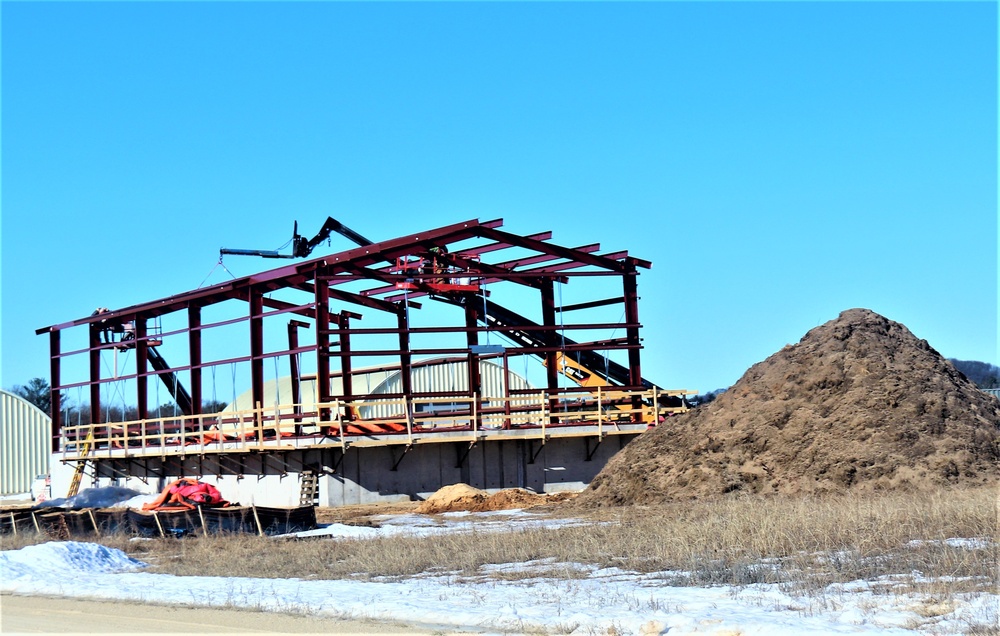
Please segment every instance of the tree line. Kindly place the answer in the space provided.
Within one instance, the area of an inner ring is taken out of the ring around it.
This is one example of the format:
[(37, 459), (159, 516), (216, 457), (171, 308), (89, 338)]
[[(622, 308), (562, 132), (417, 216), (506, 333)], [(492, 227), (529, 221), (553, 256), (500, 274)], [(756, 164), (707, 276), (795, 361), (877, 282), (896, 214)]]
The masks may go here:
[(971, 381), (981, 388), (986, 389), (1000, 388), (1000, 367), (988, 363), (977, 361), (966, 361), (949, 358), (949, 361), (963, 374)]
[[(49, 383), (45, 379), (36, 377), (31, 379), (26, 385), (15, 385), (9, 390), (37, 407), (51, 417), (52, 413), (52, 396)], [(64, 423), (75, 425), (86, 425), (92, 423), (90, 403), (84, 402), (75, 405), (70, 398), (64, 394), (60, 394), (58, 409), (63, 412)], [(102, 406), (103, 420), (106, 422), (139, 420), (138, 408), (134, 405), (115, 404)], [(148, 409), (147, 418), (171, 417), (182, 413), (174, 402), (169, 402)], [(214, 413), (223, 410), (228, 404), (215, 400), (202, 402), (202, 413)]]

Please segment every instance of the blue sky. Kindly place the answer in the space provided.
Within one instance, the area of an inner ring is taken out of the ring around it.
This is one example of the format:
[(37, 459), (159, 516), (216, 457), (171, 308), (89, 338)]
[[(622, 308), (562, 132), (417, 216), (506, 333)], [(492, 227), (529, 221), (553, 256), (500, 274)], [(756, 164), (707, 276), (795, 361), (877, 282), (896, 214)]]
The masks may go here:
[[(376, 241), (473, 218), (505, 220), (505, 230), (525, 234), (552, 229), (556, 243), (622, 249), (654, 263), (639, 279), (644, 375), (662, 386), (706, 391), (733, 384), (747, 368), (850, 307), (868, 307), (906, 325), (946, 356), (997, 363), (997, 8), (995, 3), (499, 3), (2, 3), (2, 387), (48, 375), (47, 340), (33, 330), (88, 315), (96, 306), (122, 307), (196, 288), (214, 268), (220, 246), (275, 249), (289, 237), (293, 219), (308, 236), (330, 215)], [(276, 262), (229, 258), (225, 265), (237, 276), (268, 268)], [(351, 246), (336, 238), (331, 252)]]

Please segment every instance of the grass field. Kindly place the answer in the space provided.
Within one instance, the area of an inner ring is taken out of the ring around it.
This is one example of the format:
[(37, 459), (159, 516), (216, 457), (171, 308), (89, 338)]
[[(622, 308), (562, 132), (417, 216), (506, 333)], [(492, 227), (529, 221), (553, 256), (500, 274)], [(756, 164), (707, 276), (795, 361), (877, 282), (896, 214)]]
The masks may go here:
[[(490, 576), (500, 579), (542, 576), (565, 579), (585, 577), (588, 565), (657, 574), (663, 585), (686, 586), (776, 584), (796, 593), (815, 596), (820, 604), (832, 584), (864, 581), (878, 594), (920, 593), (928, 599), (921, 611), (929, 616), (946, 611), (955, 595), (997, 593), (998, 539), (997, 492), (991, 488), (906, 494), (897, 492), (802, 498), (741, 498), (667, 505), (583, 511), (564, 503), (545, 510), (554, 517), (567, 516), (588, 519), (587, 524), (546, 529), (525, 529), (509, 532), (464, 532), (425, 537), (401, 536), (369, 539), (291, 540), (245, 535), (135, 541), (126, 536), (106, 536), (90, 540), (118, 548), (152, 565), (150, 571), (180, 575), (315, 579), (389, 579), (431, 572), (450, 572), (458, 576)], [(12, 549), (47, 540), (34, 534), (3, 537), (2, 549)], [(537, 564), (529, 570), (482, 568), (487, 565), (530, 562)], [(996, 625), (969, 625), (969, 634), (1000, 634)]]

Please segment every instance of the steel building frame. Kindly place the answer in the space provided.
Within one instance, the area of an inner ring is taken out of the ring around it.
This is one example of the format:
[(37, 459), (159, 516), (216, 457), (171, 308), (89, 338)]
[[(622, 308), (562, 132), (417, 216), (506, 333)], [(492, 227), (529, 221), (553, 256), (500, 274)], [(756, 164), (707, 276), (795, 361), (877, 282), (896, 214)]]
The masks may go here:
[[(103, 448), (108, 458), (215, 452), (244, 452), (339, 445), (413, 444), (418, 441), (445, 441), (528, 437), (544, 440), (555, 434), (602, 437), (607, 434), (639, 432), (668, 414), (684, 410), (683, 391), (664, 391), (642, 378), (637, 275), (652, 265), (623, 251), (599, 254), (599, 243), (569, 249), (551, 242), (551, 231), (523, 236), (501, 230), (503, 220), (470, 220), (273, 269), (220, 284), (36, 330), (49, 336), (52, 403), (57, 406), (60, 394), (73, 387), (89, 391), (91, 424), (73, 427), (55, 407), (52, 419), (52, 449), (66, 460), (99, 459), (96, 449)], [(204, 374), (215, 366), (248, 363), (254, 412), (205, 415), (202, 411)], [(545, 360), (546, 386), (529, 394), (508, 390), (505, 396), (481, 396), (478, 360), (493, 358), (507, 367), (512, 358), (528, 354)], [(314, 404), (293, 403), (274, 409), (264, 406), (266, 361), (287, 356), (293, 383), (298, 383), (300, 356), (310, 356), (315, 364), (318, 391)], [(413, 392), (411, 369), (428, 355), (468, 359), (467, 391)], [(402, 381), (402, 393), (372, 396), (351, 384), (359, 360), (372, 356), (397, 358)], [(620, 279), (621, 295), (558, 307), (553, 284), (593, 275)], [(101, 385), (122, 380), (135, 380), (138, 420), (122, 423), (102, 422)], [(249, 324), (249, 340), (242, 356), (206, 361), (202, 342), (218, 327), (239, 323)], [(517, 285), (535, 294), (542, 318), (538, 323), (487, 300), (495, 284)], [(429, 300), (461, 308), (464, 323), (427, 327), (411, 326), (409, 315)], [(183, 413), (177, 418), (151, 418), (148, 408), (150, 379), (163, 381)], [(398, 400), (400, 417), (376, 423), (359, 422), (357, 405), (373, 400)], [(101, 370), (101, 352), (135, 348), (134, 372), (110, 378)], [(421, 401), (465, 405), (444, 424), (417, 417), (413, 406)], [(575, 360), (578, 367), (603, 378), (589, 386), (559, 388), (560, 365)], [(592, 323), (568, 320), (578, 311), (605, 306), (621, 306), (625, 321)], [(287, 315), (287, 349), (265, 351), (265, 321)], [(427, 334), (465, 334), (465, 347), (410, 347), (411, 336)], [(170, 368), (156, 349), (166, 339), (186, 339), (187, 365)], [(241, 316), (214, 322), (203, 322), (203, 309), (236, 299), (246, 304)], [(66, 382), (63, 377), (63, 361), (71, 355), (89, 358), (89, 378)], [(61, 334), (72, 327), (89, 329), (88, 347), (63, 352)], [(186, 314), (186, 327), (157, 334), (150, 322), (169, 314)], [(392, 345), (377, 349), (358, 348), (358, 340), (372, 336), (388, 337)], [(514, 346), (486, 346), (479, 341), (483, 333), (502, 333)], [(380, 314), (391, 326), (364, 327), (362, 312)], [(599, 352), (626, 351), (627, 365), (614, 364)], [(486, 408), (487, 397), (506, 400), (500, 408)], [(339, 375), (342, 391), (332, 395), (331, 379)], [(311, 330), (315, 337), (304, 343), (298, 332)], [(278, 293), (295, 296), (296, 302), (276, 299)], [(565, 334), (586, 334), (587, 338), (578, 342)], [(189, 380), (186, 389), (177, 374), (183, 371)], [(228, 425), (233, 435), (213, 433)]]

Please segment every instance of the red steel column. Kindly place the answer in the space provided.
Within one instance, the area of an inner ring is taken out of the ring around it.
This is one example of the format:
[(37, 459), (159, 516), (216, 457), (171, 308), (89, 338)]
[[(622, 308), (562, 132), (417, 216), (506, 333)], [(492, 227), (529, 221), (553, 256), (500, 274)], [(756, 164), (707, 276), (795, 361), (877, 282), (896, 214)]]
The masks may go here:
[(100, 385), (101, 372), (100, 365), (101, 361), (100, 338), (100, 328), (95, 324), (91, 324), (89, 331), (89, 340), (90, 344), (89, 355), (89, 363), (90, 379), (89, 383), (90, 395), (91, 420), (92, 424), (102, 423), (101, 412)]
[[(343, 398), (346, 403), (352, 401), (354, 396), (353, 391), (352, 365), (350, 335), (349, 326), (350, 315), (347, 311), (342, 311), (339, 316), (338, 327), (340, 331), (339, 338), (341, 355), (340, 360)], [(353, 420), (355, 414), (353, 406), (346, 409), (346, 416), (348, 420)]]
[(148, 418), (148, 346), (147, 335), (148, 331), (146, 319), (134, 318), (136, 345), (136, 376), (137, 416), (142, 421)]
[(406, 400), (412, 399), (411, 355), (409, 352), (409, 333), (407, 315), (408, 308), (404, 306), (401, 311), (397, 314), (398, 322), (399, 341), (402, 390)]
[(476, 410), (477, 416), (477, 428), (481, 427), (482, 417), (482, 387), (479, 357), (471, 348), (479, 344), (478, 326), (477, 321), (479, 313), (475, 303), (476, 298), (470, 295), (469, 300), (465, 305), (466, 327), (470, 329), (467, 332), (467, 343), (470, 348), (468, 356), (468, 375), (469, 397), (475, 399), (477, 406)]
[[(263, 318), (263, 294), (255, 287), (251, 287), (249, 294), (250, 325), (251, 373), (251, 389), (253, 408), (255, 409), (264, 402)], [(257, 422), (257, 426), (263, 426), (263, 422)]]
[[(542, 324), (547, 327), (556, 327), (556, 318), (554, 294), (554, 285), (552, 279), (541, 280)], [(547, 388), (551, 395), (558, 387), (557, 352), (551, 351), (546, 353), (546, 374)], [(557, 401), (554, 397), (549, 400), (550, 413), (555, 411), (557, 407)], [(554, 416), (549, 420), (553, 424), (558, 424), (558, 419)], [(556, 332), (547, 330), (546, 337)]]
[(61, 384), (60, 353), (60, 331), (52, 329), (49, 333), (50, 349), (50, 378), (51, 430), (51, 449), (53, 453), (59, 452), (62, 423), (60, 393), (58, 388)]
[[(317, 371), (316, 400), (320, 403), (330, 402), (330, 367), (329, 360), (330, 356), (329, 311), (329, 283), (317, 278), (315, 288), (316, 336)], [(329, 409), (320, 409), (320, 421), (328, 421), (330, 417)]]
[[(639, 325), (638, 306), (637, 279), (638, 273), (633, 263), (629, 262), (629, 270), (623, 274), (623, 285), (625, 301), (625, 320), (628, 325)], [(629, 381), (632, 386), (641, 387), (642, 383), (640, 360), (640, 339), (638, 326), (631, 326), (626, 328), (626, 342), (630, 346), (628, 350), (629, 370)], [(633, 410), (641, 408), (641, 399), (636, 395), (632, 400), (632, 406)], [(632, 417), (633, 421), (640, 421), (642, 416), (635, 412)]]
[[(625, 300), (625, 322), (631, 325), (639, 325), (638, 307), (637, 280), (638, 273), (633, 265), (623, 276), (623, 284)], [(626, 337), (627, 343), (630, 347), (628, 351), (630, 378), (630, 384), (634, 386), (642, 386), (642, 382), (640, 362), (640, 344), (639, 327), (631, 326), (626, 329)]]
[[(301, 418), (302, 408), (301, 404), (302, 400), (300, 382), (300, 374), (298, 354), (292, 353), (289, 354), (290, 374), (290, 378), (292, 394), (292, 400), (294, 404), (294, 409), (296, 428), (296, 435), (301, 435)], [(287, 328), (289, 350), (293, 351), (299, 348), (298, 328), (303, 327), (309, 327), (308, 323), (296, 320), (289, 320)]]
[(190, 372), (192, 415), (200, 415), (202, 411), (203, 396), (202, 377), (202, 356), (201, 307), (191, 305), (188, 309), (188, 324)]

